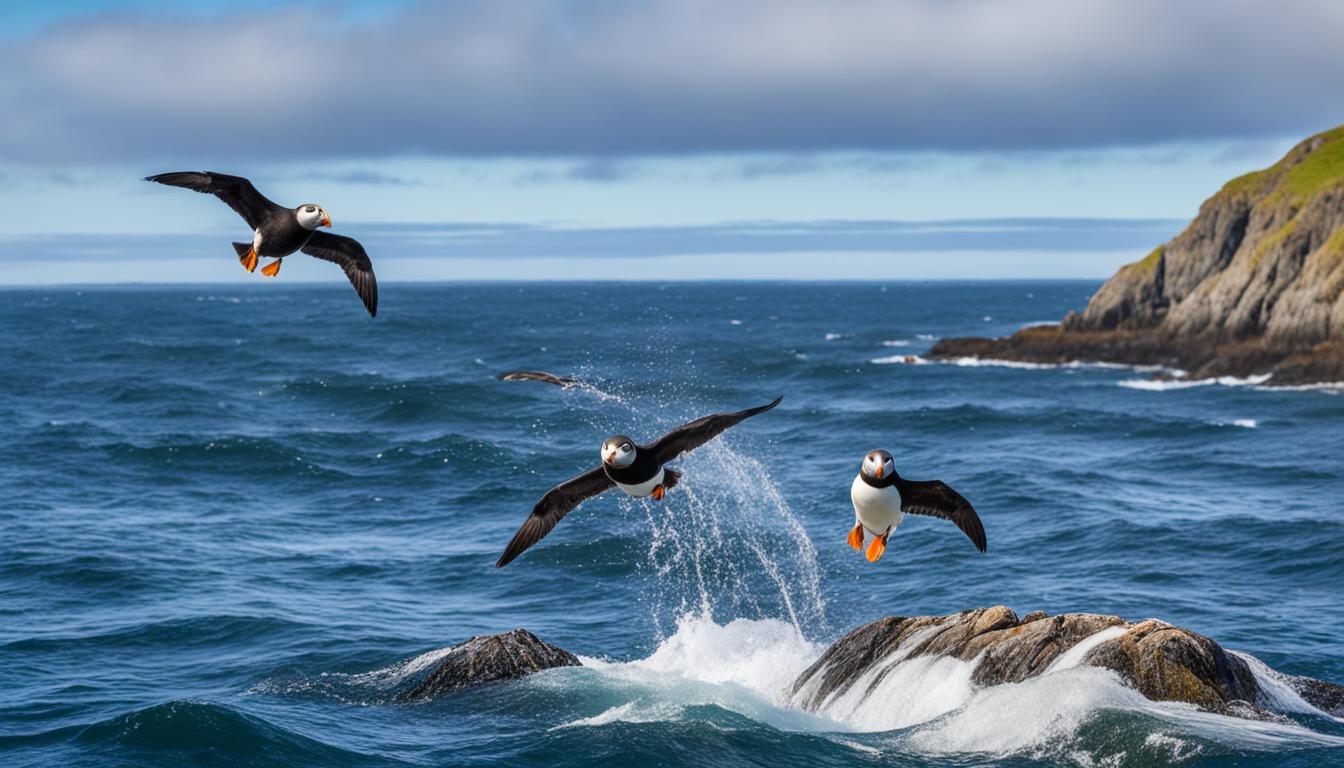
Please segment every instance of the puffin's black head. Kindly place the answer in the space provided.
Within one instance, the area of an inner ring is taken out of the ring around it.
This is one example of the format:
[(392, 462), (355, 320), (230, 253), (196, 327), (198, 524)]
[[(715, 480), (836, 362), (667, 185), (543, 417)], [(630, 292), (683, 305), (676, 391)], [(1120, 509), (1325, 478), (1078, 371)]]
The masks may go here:
[(879, 449), (868, 452), (861, 467), (861, 472), (866, 475), (878, 479), (895, 476), (894, 461), (890, 453), (884, 450)]
[(296, 216), (301, 226), (309, 230), (314, 230), (320, 226), (331, 227), (331, 220), (327, 213), (320, 205), (312, 204), (302, 204), (295, 209)]
[(605, 465), (615, 468), (625, 468), (634, 462), (636, 453), (634, 441), (629, 437), (622, 435), (614, 435), (605, 440), (601, 449), (602, 460)]

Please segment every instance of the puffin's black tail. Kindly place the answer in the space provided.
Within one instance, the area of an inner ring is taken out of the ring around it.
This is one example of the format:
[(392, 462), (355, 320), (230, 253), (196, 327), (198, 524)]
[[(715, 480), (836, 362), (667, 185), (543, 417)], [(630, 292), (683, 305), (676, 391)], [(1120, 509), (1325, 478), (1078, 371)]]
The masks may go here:
[(239, 258), (242, 259), (251, 251), (252, 247), (250, 243), (245, 243), (233, 242), (232, 244), (236, 251)]
[(676, 486), (681, 477), (681, 472), (664, 467), (664, 475), (662, 484), (665, 489), (670, 489)]

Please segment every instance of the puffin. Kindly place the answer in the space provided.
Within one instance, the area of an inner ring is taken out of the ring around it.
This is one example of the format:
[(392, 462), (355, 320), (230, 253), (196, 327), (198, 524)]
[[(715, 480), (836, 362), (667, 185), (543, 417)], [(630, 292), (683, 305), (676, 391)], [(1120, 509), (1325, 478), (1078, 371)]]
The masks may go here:
[(559, 376), (541, 371), (522, 370), (498, 374), (495, 379), (502, 381), (535, 381), (552, 384), (567, 389), (579, 386), (583, 383), (577, 378), (566, 376)]
[(549, 533), (564, 516), (586, 500), (615, 487), (631, 497), (662, 500), (668, 489), (676, 487), (682, 473), (664, 465), (685, 453), (704, 444), (729, 428), (750, 417), (769, 411), (781, 402), (782, 396), (765, 405), (734, 412), (712, 414), (679, 426), (650, 444), (640, 445), (626, 435), (614, 435), (605, 439), (600, 448), (601, 464), (551, 489), (539, 500), (497, 561), (496, 568), (505, 566)]
[(283, 258), (297, 251), (340, 265), (372, 317), (377, 313), (377, 284), (370, 259), (359, 242), (349, 237), (316, 231), (321, 227), (332, 227), (331, 219), (322, 206), (308, 202), (293, 208), (282, 207), (262, 195), (248, 179), (215, 172), (171, 172), (149, 176), (144, 180), (214, 195), (239, 214), (254, 232), (250, 243), (233, 242), (233, 246), (242, 265), (250, 273), (256, 269), (259, 257), (272, 257), (276, 260), (260, 269), (269, 278), (278, 275)]
[(970, 503), (956, 491), (941, 481), (919, 481), (902, 478), (895, 470), (892, 454), (884, 450), (873, 450), (867, 454), (851, 487), (851, 499), (855, 512), (856, 522), (848, 537), (849, 546), (862, 552), (866, 533), (874, 537), (866, 552), (866, 558), (874, 563), (884, 555), (890, 534), (900, 525), (905, 514), (926, 515), (954, 522), (982, 554), (987, 548), (986, 535), (981, 521)]

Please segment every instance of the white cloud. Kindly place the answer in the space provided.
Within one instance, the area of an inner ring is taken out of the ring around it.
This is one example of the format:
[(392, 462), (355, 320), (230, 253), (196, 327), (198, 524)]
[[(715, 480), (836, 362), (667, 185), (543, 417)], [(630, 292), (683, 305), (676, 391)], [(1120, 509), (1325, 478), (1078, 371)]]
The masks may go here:
[(750, 151), (1033, 149), (1106, 146), (1204, 138), (1251, 138), (1305, 133), (1344, 120), (1344, 47), (1337, 44), (1344, 4), (1323, 0), (1265, 3), (1246, 0), (1022, 0), (1018, 2), (827, 0), (653, 0), (637, 3), (543, 1), (524, 4), (483, 2), (425, 3), (386, 20), (338, 25), (320, 10), (237, 11), (206, 17), (123, 14), (65, 20), (24, 41), (0, 43), (0, 111), (0, 160), (12, 162), (226, 162), (239, 156), (295, 159), (418, 154), (478, 156), (608, 156)]

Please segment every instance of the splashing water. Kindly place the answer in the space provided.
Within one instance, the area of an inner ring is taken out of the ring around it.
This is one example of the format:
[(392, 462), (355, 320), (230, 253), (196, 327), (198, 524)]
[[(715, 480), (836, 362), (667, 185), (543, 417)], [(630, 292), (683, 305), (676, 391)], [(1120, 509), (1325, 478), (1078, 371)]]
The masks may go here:
[[(649, 544), (646, 561), (651, 615), (657, 639), (666, 639), (684, 616), (693, 615), (713, 620), (785, 618), (799, 632), (816, 637), (828, 631), (816, 548), (762, 463), (736, 450), (722, 436), (675, 461), (684, 478), (662, 502), (645, 499), (622, 499), (628, 513), (642, 514), (647, 526)], [(658, 411), (618, 392), (581, 387), (573, 391), (623, 406), (634, 416)]]

